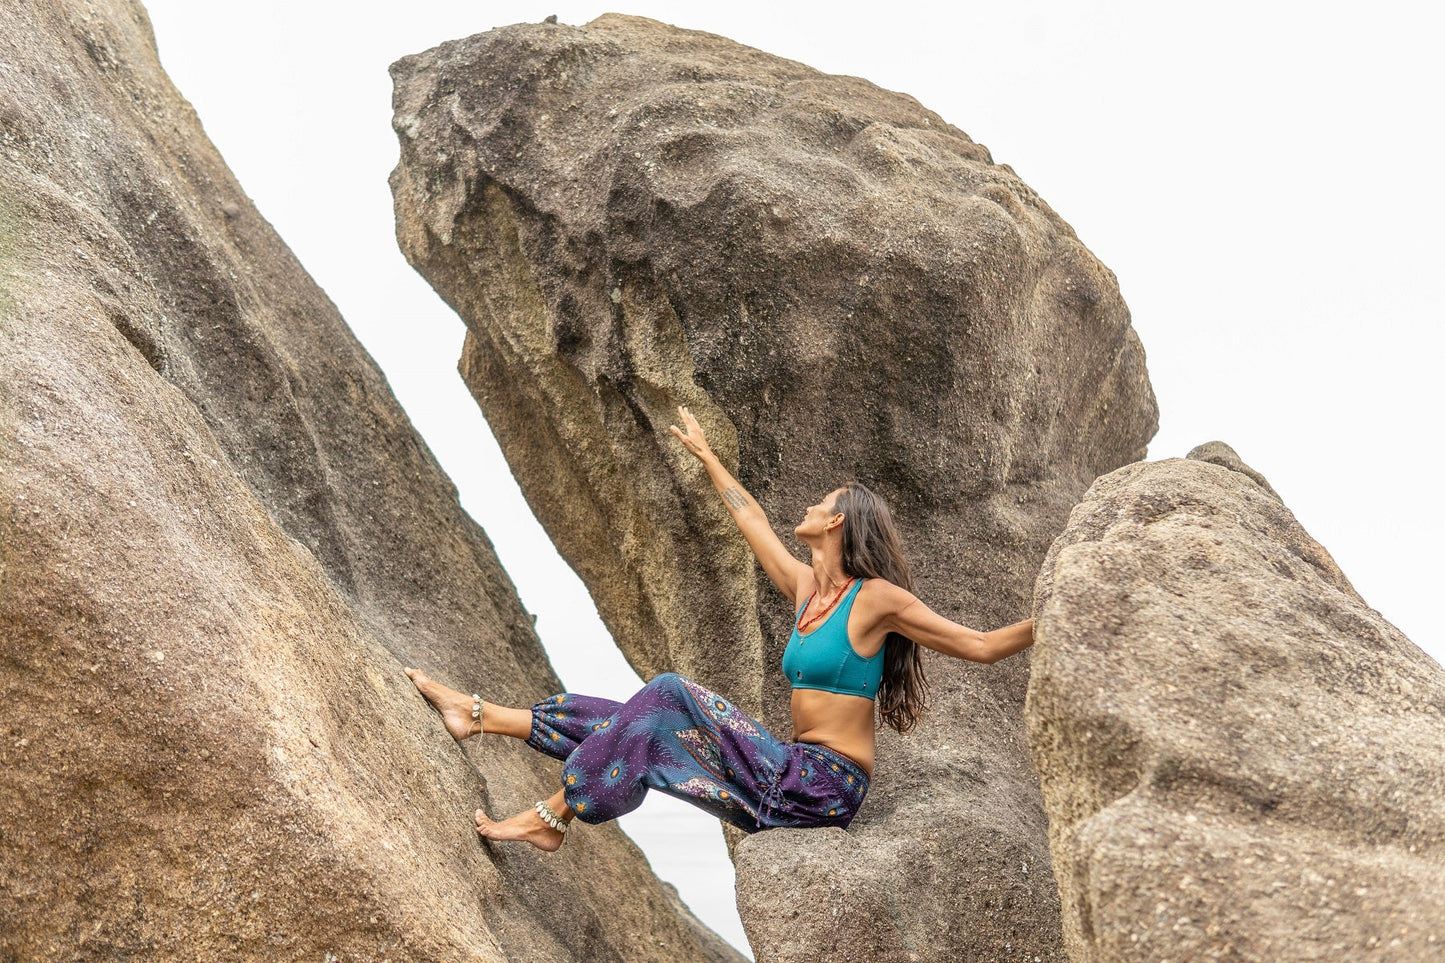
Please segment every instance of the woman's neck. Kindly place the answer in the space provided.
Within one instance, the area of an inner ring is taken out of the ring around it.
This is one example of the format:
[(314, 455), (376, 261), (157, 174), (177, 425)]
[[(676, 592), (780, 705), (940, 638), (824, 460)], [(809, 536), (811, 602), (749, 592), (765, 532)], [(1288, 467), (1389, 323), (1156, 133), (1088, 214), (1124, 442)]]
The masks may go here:
[(830, 597), (840, 589), (849, 581), (849, 577), (844, 573), (840, 558), (823, 547), (814, 549), (812, 555), (812, 568), (819, 597), (824, 598)]

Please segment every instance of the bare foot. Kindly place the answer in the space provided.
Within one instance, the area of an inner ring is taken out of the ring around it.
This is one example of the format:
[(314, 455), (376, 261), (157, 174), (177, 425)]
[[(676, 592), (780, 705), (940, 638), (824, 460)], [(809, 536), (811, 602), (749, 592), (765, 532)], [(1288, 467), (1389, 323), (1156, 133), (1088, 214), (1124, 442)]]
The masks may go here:
[(563, 834), (546, 824), (535, 810), (528, 810), (499, 822), (492, 820), (479, 808), (475, 814), (477, 833), (486, 838), (496, 840), (518, 840), (530, 843), (543, 851), (554, 852), (560, 847), (564, 839)]
[(456, 740), (460, 741), (482, 732), (482, 724), (472, 716), (474, 702), (469, 696), (434, 681), (418, 670), (407, 668), (405, 672), (428, 702), (442, 715), (446, 729)]

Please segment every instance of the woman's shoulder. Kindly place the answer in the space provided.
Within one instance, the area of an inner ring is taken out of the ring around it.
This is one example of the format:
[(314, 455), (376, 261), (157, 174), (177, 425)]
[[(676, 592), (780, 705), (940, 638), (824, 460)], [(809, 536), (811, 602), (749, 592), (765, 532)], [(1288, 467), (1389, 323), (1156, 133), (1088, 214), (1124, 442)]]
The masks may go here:
[(917, 598), (912, 593), (884, 578), (866, 578), (858, 591), (856, 603), (871, 609), (876, 609), (880, 614), (898, 611), (912, 603)]
[(913, 597), (911, 593), (885, 578), (879, 577), (865, 577), (859, 580), (863, 583), (859, 593), (866, 592), (872, 595), (891, 596), (900, 593), (909, 597)]

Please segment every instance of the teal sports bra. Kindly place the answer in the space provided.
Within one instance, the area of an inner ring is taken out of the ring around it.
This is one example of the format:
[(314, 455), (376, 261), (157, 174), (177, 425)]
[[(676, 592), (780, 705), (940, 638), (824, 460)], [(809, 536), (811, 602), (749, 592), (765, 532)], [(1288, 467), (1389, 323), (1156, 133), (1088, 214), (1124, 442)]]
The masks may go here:
[(821, 690), (875, 699), (882, 677), (884, 662), (884, 648), (871, 658), (863, 658), (856, 653), (848, 638), (847, 623), (853, 602), (864, 580), (858, 579), (841, 602), (818, 627), (805, 636), (800, 634), (797, 624), (807, 604), (800, 607), (795, 617), (793, 631), (782, 658), (782, 669), (792, 687)]

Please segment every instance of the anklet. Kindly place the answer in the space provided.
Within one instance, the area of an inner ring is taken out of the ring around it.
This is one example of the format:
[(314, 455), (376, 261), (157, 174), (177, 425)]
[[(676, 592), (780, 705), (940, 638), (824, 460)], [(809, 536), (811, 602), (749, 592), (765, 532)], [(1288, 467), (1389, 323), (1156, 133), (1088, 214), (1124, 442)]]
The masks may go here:
[(472, 696), (473, 702), (471, 716), (476, 722), (478, 734), (484, 731), (483, 720), (482, 701), (479, 694), (474, 693)]
[(537, 801), (534, 808), (543, 821), (553, 829), (564, 835), (567, 830), (567, 824), (543, 801)]

